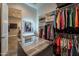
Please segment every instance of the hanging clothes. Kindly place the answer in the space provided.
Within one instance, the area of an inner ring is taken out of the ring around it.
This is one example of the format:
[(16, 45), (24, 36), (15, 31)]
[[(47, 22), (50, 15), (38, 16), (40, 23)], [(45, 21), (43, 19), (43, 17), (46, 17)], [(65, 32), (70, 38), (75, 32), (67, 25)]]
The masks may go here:
[(68, 39), (64, 38), (64, 43), (63, 41), (64, 45), (63, 44), (64, 48), (63, 46), (63, 52), (64, 56), (67, 56), (67, 40)]
[(48, 25), (47, 30), (47, 39), (50, 39), (50, 32), (51, 28), (50, 25)]
[(66, 55), (65, 52), (66, 48), (65, 50), (65, 44), (63, 43), (66, 43), (65, 38), (62, 38), (61, 45), (61, 54), (62, 56)]
[(63, 9), (62, 14), (62, 28), (60, 29), (64, 29), (65, 27), (65, 14), (64, 16), (65, 13)]
[(75, 46), (78, 53), (78, 44), (77, 37), (76, 35), (74, 41), (75, 39)]
[(47, 39), (47, 25), (45, 25), (45, 39)]
[(45, 38), (44, 27), (43, 29), (42, 38)]
[(59, 56), (61, 55), (61, 37), (59, 35), (56, 40), (56, 44), (57, 46), (56, 51), (56, 55)]
[(70, 9), (71, 11), (69, 16), (70, 20), (70, 27), (72, 27), (72, 19), (73, 15), (72, 17), (73, 12), (72, 9)]
[(59, 10), (57, 17), (56, 22), (57, 26), (57, 29), (60, 29), (60, 11)]
[(39, 32), (39, 37), (42, 38), (43, 34), (43, 29), (40, 29)]
[(53, 26), (53, 21), (51, 25), (50, 23), (51, 27), (50, 34), (50, 39), (53, 40), (54, 38)]
[(75, 14), (76, 12), (74, 7), (72, 10), (72, 27), (75, 28)]
[(64, 10), (62, 10), (60, 16), (60, 28), (63, 30), (65, 27), (65, 19)]
[(67, 13), (67, 25), (68, 29), (70, 26), (70, 22), (71, 18), (70, 20), (71, 10), (68, 10)]
[(66, 19), (65, 24), (66, 24), (66, 28), (67, 28), (67, 24), (68, 14), (68, 8), (66, 8), (66, 14), (65, 12), (66, 16), (65, 14)]
[(78, 24), (79, 24), (78, 17), (78, 7), (76, 5), (76, 10), (75, 21), (75, 26), (76, 28), (79, 27)]
[(62, 29), (63, 25), (63, 21), (62, 12), (60, 12), (60, 31)]
[(55, 29), (56, 27), (56, 15), (53, 15), (52, 18), (53, 20), (53, 24), (55, 25), (53, 25)]
[(72, 36), (73, 42), (72, 52), (72, 56), (77, 56), (77, 51), (75, 43), (76, 37), (77, 36)]
[(68, 44), (68, 56), (71, 56), (72, 44), (72, 39), (69, 39)]

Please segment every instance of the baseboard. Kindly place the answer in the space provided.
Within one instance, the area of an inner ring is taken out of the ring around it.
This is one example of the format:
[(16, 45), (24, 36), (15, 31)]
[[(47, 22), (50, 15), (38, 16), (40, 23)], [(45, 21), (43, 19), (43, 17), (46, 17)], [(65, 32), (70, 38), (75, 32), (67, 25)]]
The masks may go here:
[(1, 53), (1, 56), (6, 56), (7, 55), (7, 51), (6, 53)]

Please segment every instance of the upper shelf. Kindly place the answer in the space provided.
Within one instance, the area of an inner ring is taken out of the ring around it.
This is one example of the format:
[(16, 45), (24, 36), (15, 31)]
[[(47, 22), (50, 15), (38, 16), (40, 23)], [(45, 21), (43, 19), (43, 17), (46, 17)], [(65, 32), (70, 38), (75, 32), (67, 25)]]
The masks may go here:
[(9, 8), (9, 15), (10, 17), (21, 18), (22, 17), (21, 10), (20, 10), (13, 8)]

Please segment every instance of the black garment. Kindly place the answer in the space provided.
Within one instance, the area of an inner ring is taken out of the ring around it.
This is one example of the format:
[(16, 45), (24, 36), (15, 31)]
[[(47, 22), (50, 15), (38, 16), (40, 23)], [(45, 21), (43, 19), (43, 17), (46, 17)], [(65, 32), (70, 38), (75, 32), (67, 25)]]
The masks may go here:
[(69, 28), (69, 24), (70, 26), (69, 22), (70, 24), (70, 17), (69, 19), (70, 11), (71, 10), (68, 10), (67, 15), (67, 28)]
[(72, 25), (74, 29), (75, 27), (75, 11), (76, 13), (75, 8), (73, 8), (72, 11), (73, 11), (72, 16)]
[(45, 39), (47, 39), (47, 25), (45, 25)]
[(43, 33), (43, 29), (40, 29), (39, 33), (39, 37), (42, 38)]
[(64, 17), (65, 21), (65, 30), (66, 28), (66, 10), (64, 10), (64, 15), (65, 19)]

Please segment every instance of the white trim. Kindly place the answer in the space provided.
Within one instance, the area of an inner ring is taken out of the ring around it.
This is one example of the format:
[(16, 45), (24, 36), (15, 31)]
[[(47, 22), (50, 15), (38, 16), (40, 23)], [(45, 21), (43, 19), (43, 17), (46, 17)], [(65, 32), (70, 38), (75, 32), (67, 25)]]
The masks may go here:
[(27, 5), (37, 10), (38, 8), (29, 3), (26, 3)]
[(7, 55), (7, 51), (6, 53), (1, 53), (1, 56), (6, 56)]

